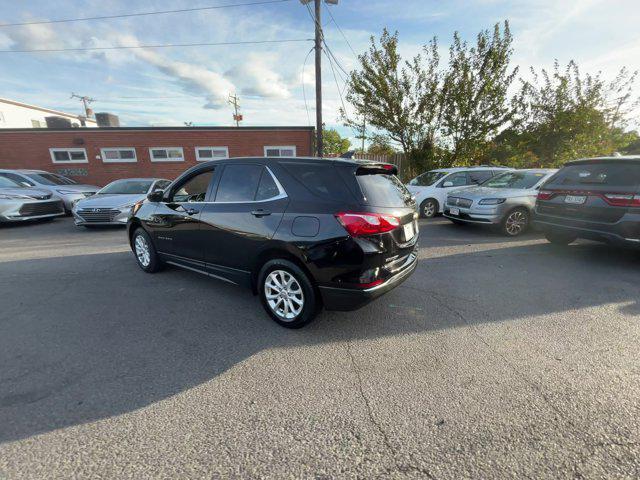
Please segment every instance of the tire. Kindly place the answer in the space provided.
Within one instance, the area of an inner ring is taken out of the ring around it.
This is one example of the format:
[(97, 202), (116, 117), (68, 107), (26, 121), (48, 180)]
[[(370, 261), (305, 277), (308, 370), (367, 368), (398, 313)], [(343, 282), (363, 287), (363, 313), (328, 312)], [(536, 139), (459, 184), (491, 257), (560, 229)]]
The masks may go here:
[(420, 218), (432, 218), (436, 216), (438, 212), (439, 206), (437, 200), (430, 198), (423, 201), (420, 205)]
[(159, 258), (154, 245), (148, 233), (144, 229), (139, 227), (134, 231), (131, 244), (134, 255), (139, 266), (142, 270), (148, 273), (152, 273), (156, 272), (162, 268), (162, 264)]
[[(311, 281), (302, 269), (290, 261), (283, 259), (275, 259), (267, 262), (262, 267), (258, 276), (257, 288), (264, 308), (274, 321), (284, 327), (294, 329), (300, 328), (311, 322), (319, 312), (319, 297)], [(279, 286), (286, 282), (291, 286), (283, 291)]]
[(530, 214), (526, 208), (516, 208), (507, 213), (501, 225), (501, 231), (503, 235), (510, 237), (516, 237), (524, 233), (529, 228)]
[(551, 243), (555, 245), (566, 246), (573, 242), (578, 238), (576, 236), (570, 234), (555, 232), (545, 232), (545, 238)]

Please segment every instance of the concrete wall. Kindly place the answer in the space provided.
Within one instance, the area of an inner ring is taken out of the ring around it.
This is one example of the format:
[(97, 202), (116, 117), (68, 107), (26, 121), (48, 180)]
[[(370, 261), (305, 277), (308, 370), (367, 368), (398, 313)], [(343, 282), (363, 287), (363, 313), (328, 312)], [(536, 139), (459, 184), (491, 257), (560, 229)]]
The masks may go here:
[[(64, 174), (79, 182), (102, 186), (118, 178), (154, 176), (172, 179), (197, 163), (195, 147), (228, 147), (229, 157), (264, 156), (264, 146), (296, 146), (296, 156), (312, 156), (312, 145), (313, 129), (309, 127), (292, 127), (254, 128), (250, 127), (178, 128), (128, 128), (57, 130), (47, 129), (17, 130), (0, 130), (0, 168), (13, 168), (40, 169)], [(87, 161), (75, 163), (53, 163), (50, 148), (82, 148), (86, 150)], [(109, 147), (135, 147), (136, 162), (117, 163), (105, 162), (100, 149)], [(153, 147), (183, 147), (184, 161), (151, 162), (149, 149)]]

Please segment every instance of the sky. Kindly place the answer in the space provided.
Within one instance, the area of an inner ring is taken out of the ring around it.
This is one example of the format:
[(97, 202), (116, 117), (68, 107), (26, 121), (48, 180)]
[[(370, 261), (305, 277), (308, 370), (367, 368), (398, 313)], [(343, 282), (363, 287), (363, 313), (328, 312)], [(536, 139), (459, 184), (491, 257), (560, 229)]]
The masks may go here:
[[(124, 126), (171, 125), (233, 125), (232, 108), (227, 102), (229, 93), (238, 94), (245, 125), (314, 125), (315, 100), (312, 43), (314, 21), (299, 0), (286, 0), (276, 3), (180, 13), (65, 23), (0, 27), (0, 51), (44, 49), (277, 40), (304, 40), (288, 43), (42, 53), (0, 52), (0, 97), (82, 114), (81, 102), (70, 98), (72, 92), (94, 98), (93, 110), (118, 114)], [(509, 20), (514, 40), (513, 62), (525, 76), (529, 68), (550, 68), (556, 58), (562, 65), (574, 58), (584, 72), (601, 73), (611, 79), (621, 67), (640, 71), (640, 1), (477, 0), (461, 1), (403, 0), (340, 0), (338, 5), (323, 5), (322, 21), (328, 46), (346, 72), (357, 67), (357, 55), (367, 50), (371, 36), (379, 36), (384, 27), (399, 33), (399, 50), (405, 59), (417, 54), (433, 36), (437, 36), (444, 56), (454, 31), (471, 42), (480, 30), (492, 28), (495, 23)], [(250, 2), (255, 0), (47, 0), (0, 1), (0, 23), (113, 15)], [(353, 132), (342, 125), (338, 117), (345, 74), (335, 65), (335, 79), (326, 56), (323, 60), (323, 116), (327, 127), (338, 127), (342, 134), (353, 138)]]

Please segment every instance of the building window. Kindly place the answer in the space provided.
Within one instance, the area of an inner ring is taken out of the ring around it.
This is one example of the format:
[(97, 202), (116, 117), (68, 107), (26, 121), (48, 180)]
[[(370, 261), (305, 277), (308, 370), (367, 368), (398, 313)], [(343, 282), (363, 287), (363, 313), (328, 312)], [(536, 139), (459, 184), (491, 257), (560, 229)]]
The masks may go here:
[(53, 163), (88, 163), (86, 152), (85, 148), (49, 148), (51, 157)]
[(101, 151), (102, 161), (106, 163), (133, 163), (137, 161), (136, 153), (135, 148), (123, 147), (116, 147), (112, 148), (102, 148)]
[(151, 161), (154, 162), (173, 162), (184, 161), (183, 151), (182, 147), (156, 147), (149, 149)]
[(264, 146), (264, 157), (296, 157), (296, 146)]
[(216, 159), (227, 158), (229, 157), (228, 151), (228, 147), (225, 146), (221, 147), (196, 147), (196, 157), (197, 161), (207, 161)]
[(31, 122), (33, 128), (41, 128), (43, 127), (42, 123), (38, 120), (32, 119)]

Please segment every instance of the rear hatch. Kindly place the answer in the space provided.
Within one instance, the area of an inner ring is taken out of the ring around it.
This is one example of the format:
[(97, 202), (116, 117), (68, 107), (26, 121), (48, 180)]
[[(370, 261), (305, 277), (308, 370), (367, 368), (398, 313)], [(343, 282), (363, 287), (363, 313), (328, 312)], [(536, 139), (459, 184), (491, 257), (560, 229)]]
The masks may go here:
[[(415, 210), (415, 202), (408, 190), (395, 175), (397, 171), (395, 166), (388, 164), (378, 164), (373, 163), (361, 165), (351, 171), (347, 183), (358, 200), (359, 205), (356, 211), (346, 212), (347, 216), (337, 219), (352, 233), (347, 223), (351, 222), (354, 227), (362, 226), (362, 233), (353, 236), (370, 242), (371, 248), (362, 248), (378, 258), (377, 263), (386, 270), (387, 276), (397, 273), (413, 261), (413, 252), (418, 239), (418, 227)], [(376, 232), (376, 226), (380, 226), (383, 232)], [(369, 226), (371, 233), (367, 233)]]
[(617, 223), (629, 209), (640, 207), (640, 199), (637, 194), (640, 187), (640, 160), (630, 159), (595, 159), (573, 162), (567, 165), (545, 183), (539, 193), (536, 209), (537, 214), (567, 218), (574, 220), (598, 223)]

